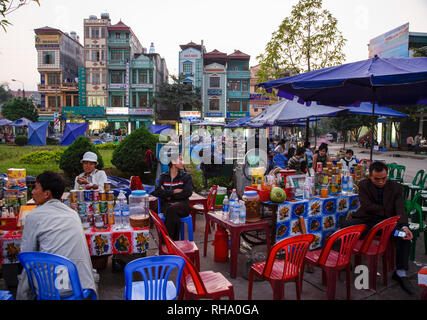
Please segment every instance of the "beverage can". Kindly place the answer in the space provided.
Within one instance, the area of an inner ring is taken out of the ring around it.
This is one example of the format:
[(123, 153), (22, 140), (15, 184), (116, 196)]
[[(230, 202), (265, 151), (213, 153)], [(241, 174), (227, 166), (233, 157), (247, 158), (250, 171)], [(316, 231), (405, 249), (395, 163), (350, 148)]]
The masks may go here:
[(107, 204), (107, 211), (108, 213), (112, 213), (113, 215), (114, 211), (114, 201), (108, 201)]
[(110, 192), (111, 190), (111, 183), (104, 183), (104, 192)]
[(109, 191), (108, 193), (107, 191), (107, 201), (114, 201), (114, 193), (113, 191)]
[(319, 163), (318, 161), (316, 170), (318, 173), (322, 172), (323, 166), (323, 165), (320, 161)]
[(108, 202), (106, 201), (101, 201), (100, 203), (99, 201), (100, 213), (103, 214), (107, 213), (108, 209)]
[(87, 215), (92, 214), (94, 213), (93, 209), (92, 202), (85, 202), (86, 212)]
[(81, 215), (86, 215), (86, 203), (82, 202), (80, 203), (78, 203), (78, 214)]
[(70, 203), (70, 208), (77, 212), (78, 212), (78, 203)]
[(92, 201), (97, 202), (101, 201), (100, 200), (100, 191), (98, 190), (92, 190)]
[(84, 190), (84, 200), (87, 201), (93, 201), (92, 198), (92, 190)]
[(93, 213), (96, 214), (100, 214), (100, 203), (98, 202), (92, 202)]
[(77, 190), (71, 190), (70, 193), (70, 203), (77, 203), (78, 201), (78, 199)]
[(107, 193), (105, 192), (100, 192), (100, 200), (103, 201), (107, 201)]

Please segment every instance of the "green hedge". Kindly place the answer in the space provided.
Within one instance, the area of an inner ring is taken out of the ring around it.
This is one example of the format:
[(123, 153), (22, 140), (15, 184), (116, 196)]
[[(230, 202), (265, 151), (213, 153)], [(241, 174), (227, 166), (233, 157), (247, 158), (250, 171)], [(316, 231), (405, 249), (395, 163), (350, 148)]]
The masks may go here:
[(19, 135), (21, 136), (16, 136), (15, 140), (15, 144), (19, 146), (23, 146), (28, 144), (28, 140), (29, 141), (27, 137), (25, 136)]
[(112, 150), (116, 149), (119, 144), (113, 143), (104, 143), (106, 144), (101, 144), (95, 145), (96, 149), (99, 150)]
[(43, 164), (47, 162), (54, 162), (59, 163), (61, 156), (64, 152), (64, 150), (62, 149), (55, 149), (57, 150), (47, 151), (42, 151), (32, 152), (25, 155), (19, 158), (19, 162), (21, 163), (30, 164)]

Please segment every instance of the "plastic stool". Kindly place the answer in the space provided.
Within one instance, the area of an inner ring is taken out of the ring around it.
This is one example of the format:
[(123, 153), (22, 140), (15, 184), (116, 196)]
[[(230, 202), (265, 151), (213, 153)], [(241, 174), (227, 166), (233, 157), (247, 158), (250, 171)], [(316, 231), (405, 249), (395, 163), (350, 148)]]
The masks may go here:
[[(187, 224), (188, 236), (188, 240), (190, 241), (194, 241), (193, 232), (192, 218), (191, 215), (186, 216), (188, 217), (180, 218), (181, 222), (180, 236), (181, 240), (185, 240), (185, 224)], [(159, 213), (159, 215), (163, 222), (165, 221), (165, 217), (164, 217), (163, 213)]]
[(10, 291), (2, 290), (0, 290), (0, 300), (14, 300), (14, 298)]

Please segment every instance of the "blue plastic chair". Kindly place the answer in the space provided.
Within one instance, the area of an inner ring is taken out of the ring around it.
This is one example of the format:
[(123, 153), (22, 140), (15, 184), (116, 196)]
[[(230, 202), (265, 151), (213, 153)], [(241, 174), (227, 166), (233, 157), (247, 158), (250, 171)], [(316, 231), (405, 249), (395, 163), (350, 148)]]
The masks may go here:
[[(32, 290), (37, 297), (37, 300), (82, 300), (89, 297), (93, 300), (97, 299), (96, 293), (91, 289), (82, 289), (77, 269), (74, 263), (70, 260), (62, 256), (43, 252), (24, 252), (19, 254), (18, 255), (18, 259), (23, 266), (27, 274), (30, 285)], [(65, 281), (56, 280), (59, 274), (64, 275), (63, 268), (65, 267), (68, 272), (68, 276), (71, 287), (67, 291), (67, 285)], [(66, 292), (63, 292), (63, 296), (61, 296), (57, 286), (58, 283), (65, 287)], [(35, 290), (33, 280), (35, 277), (38, 290)]]
[[(187, 225), (188, 239), (190, 241), (194, 241), (193, 227), (192, 218), (190, 214), (186, 217), (182, 218), (180, 218), (181, 223), (180, 234), (180, 238), (181, 240), (185, 240), (185, 225)], [(163, 212), (162, 214), (161, 212), (161, 200), (162, 199), (158, 198), (158, 214), (164, 223), (165, 219)], [(156, 186), (158, 182), (158, 180), (157, 179), (156, 182)]]
[[(176, 300), (179, 294), (181, 279), (185, 264), (185, 261), (182, 257), (173, 255), (164, 255), (160, 256), (153, 256), (137, 259), (127, 264), (124, 269), (125, 277), (125, 291), (124, 300)], [(137, 281), (133, 282), (133, 274), (138, 271), (141, 274), (143, 281)], [(176, 269), (178, 270), (176, 281), (169, 280), (171, 272)]]
[(0, 300), (14, 300), (14, 298), (10, 291), (2, 290), (0, 290)]

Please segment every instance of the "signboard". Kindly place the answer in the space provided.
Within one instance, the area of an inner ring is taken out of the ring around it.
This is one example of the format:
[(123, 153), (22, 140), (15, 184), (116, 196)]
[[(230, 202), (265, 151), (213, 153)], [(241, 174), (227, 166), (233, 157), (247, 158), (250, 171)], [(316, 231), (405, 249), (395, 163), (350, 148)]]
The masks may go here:
[(153, 113), (153, 109), (134, 108), (129, 108), (129, 115), (152, 115)]
[(106, 110), (106, 114), (109, 115), (128, 115), (129, 113), (129, 108), (125, 107), (107, 107)]
[(240, 118), (249, 116), (249, 112), (227, 112), (227, 118)]
[(180, 113), (180, 117), (182, 118), (189, 117), (201, 117), (201, 112), (197, 111), (181, 111)]
[(86, 107), (79, 106), (81, 107), (62, 107), (62, 114), (63, 118), (71, 117), (76, 115), (103, 116), (104, 116), (105, 112), (104, 107), (90, 107), (84, 106)]
[(271, 99), (268, 97), (262, 97), (262, 94), (250, 94), (250, 100), (257, 100), (264, 101), (268, 101)]
[(58, 130), (59, 132), (60, 128), (60, 121), (59, 114), (60, 113), (56, 112), (54, 114), (54, 130)]
[(129, 107), (129, 95), (130, 97), (129, 90), (129, 80), (130, 74), (129, 76), (130, 70), (130, 64), (128, 60), (126, 63), (126, 74), (125, 78), (126, 92), (126, 107)]
[(208, 117), (223, 117), (223, 116), (222, 112), (218, 112), (220, 113), (205, 113), (205, 116)]
[(87, 104), (86, 84), (86, 72), (85, 67), (79, 67), (78, 72), (78, 82), (79, 102), (79, 106), (86, 106)]
[(60, 35), (56, 34), (57, 35), (48, 35), (40, 34), (35, 36), (35, 41), (36, 45), (41, 45), (58, 44), (59, 46), (61, 40)]
[(109, 84), (109, 89), (126, 89), (126, 84)]
[(131, 87), (134, 88), (153, 88), (153, 84), (132, 84)]
[(222, 89), (208, 89), (208, 90), (207, 94), (210, 95), (222, 95)]
[(375, 38), (370, 40), (369, 47), (369, 58), (373, 58), (376, 54), (377, 55), (382, 58), (409, 58), (409, 23), (407, 23), (386, 33)]

